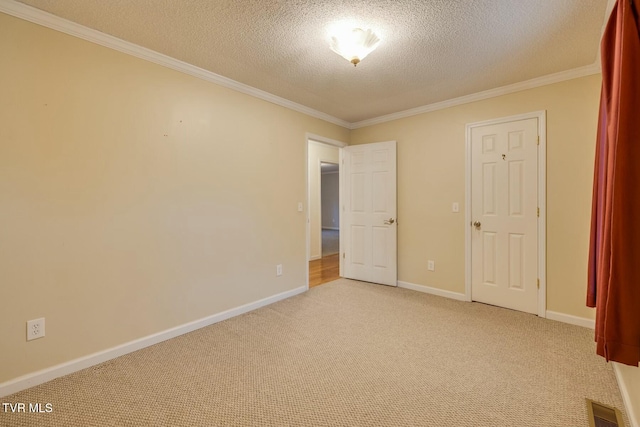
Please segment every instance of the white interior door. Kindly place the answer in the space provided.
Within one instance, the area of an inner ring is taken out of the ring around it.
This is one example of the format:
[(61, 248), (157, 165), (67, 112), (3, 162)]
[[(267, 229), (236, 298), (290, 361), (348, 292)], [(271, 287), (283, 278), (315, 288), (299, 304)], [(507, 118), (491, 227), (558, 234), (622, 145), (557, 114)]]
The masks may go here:
[(343, 201), (341, 226), (343, 246), (343, 277), (393, 286), (397, 286), (397, 229), (396, 206), (396, 142), (392, 141), (344, 147), (343, 152)]
[(538, 119), (533, 118), (471, 128), (471, 214), (472, 300), (531, 313), (538, 313)]

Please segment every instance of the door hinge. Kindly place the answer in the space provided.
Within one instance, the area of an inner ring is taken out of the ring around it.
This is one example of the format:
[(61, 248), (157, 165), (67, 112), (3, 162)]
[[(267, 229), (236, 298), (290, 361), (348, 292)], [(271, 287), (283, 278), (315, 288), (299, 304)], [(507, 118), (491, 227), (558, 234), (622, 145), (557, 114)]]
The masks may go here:
[(540, 217), (540, 209), (538, 206), (537, 211), (537, 217)]
[(537, 136), (537, 145), (540, 145), (540, 136)]
[(343, 259), (345, 259), (346, 255), (346, 253), (343, 253)]
[(540, 279), (537, 279), (537, 289), (540, 289)]

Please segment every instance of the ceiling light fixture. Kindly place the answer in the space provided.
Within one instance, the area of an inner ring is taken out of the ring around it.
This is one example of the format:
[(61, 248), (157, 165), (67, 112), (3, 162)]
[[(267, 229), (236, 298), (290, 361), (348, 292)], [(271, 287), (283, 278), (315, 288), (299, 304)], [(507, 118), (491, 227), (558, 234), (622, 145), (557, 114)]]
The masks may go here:
[(365, 30), (358, 28), (347, 29), (332, 36), (330, 47), (333, 51), (349, 61), (355, 66), (379, 45), (380, 40), (373, 31), (369, 29)]

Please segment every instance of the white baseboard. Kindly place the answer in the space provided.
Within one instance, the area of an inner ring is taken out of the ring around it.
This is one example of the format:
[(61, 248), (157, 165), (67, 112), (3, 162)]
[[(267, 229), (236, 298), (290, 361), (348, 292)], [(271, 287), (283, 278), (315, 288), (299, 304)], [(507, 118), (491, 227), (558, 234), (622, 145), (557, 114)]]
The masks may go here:
[[(630, 393), (630, 385), (626, 382), (625, 377), (622, 372), (622, 368), (617, 363), (613, 362), (613, 369), (615, 373), (617, 382), (622, 396), (626, 411), (628, 417), (632, 427), (640, 427), (640, 414), (636, 414), (636, 408), (633, 403)], [(557, 312), (547, 311), (546, 314), (547, 319), (584, 327), (592, 329), (595, 329), (595, 320), (575, 316)]]
[[(624, 368), (614, 361), (612, 364), (625, 407), (628, 418), (632, 427), (640, 427), (640, 412), (639, 414), (640, 406), (638, 398), (636, 396), (634, 401), (631, 396), (631, 385), (627, 383), (627, 379), (631, 382), (630, 378), (625, 379), (625, 375), (622, 371)], [(630, 368), (633, 369), (640, 369), (640, 368)]]
[(427, 286), (419, 285), (407, 282), (397, 281), (398, 287), (439, 296), (461, 301), (468, 301), (464, 293), (459, 293), (440, 289)]
[(312, 256), (309, 258), (309, 262), (310, 261), (318, 260), (322, 258), (322, 257), (318, 255), (316, 256)]
[(560, 321), (561, 322), (592, 329), (595, 329), (595, 320), (586, 318), (579, 317), (562, 313), (546, 310), (546, 318), (550, 320)]
[[(398, 287), (399, 287), (430, 294), (444, 297), (461, 301), (468, 301), (464, 293), (458, 293), (422, 285), (419, 285), (402, 281), (397, 281)], [(546, 311), (546, 317), (547, 319), (584, 327), (592, 329), (595, 329), (595, 320), (552, 311)]]
[(9, 395), (46, 382), (98, 364), (178, 336), (239, 315), (296, 295), (306, 291), (307, 287), (303, 286), (225, 311), (191, 322), (108, 349), (66, 362), (52, 367), (28, 374), (0, 384), (0, 397)]

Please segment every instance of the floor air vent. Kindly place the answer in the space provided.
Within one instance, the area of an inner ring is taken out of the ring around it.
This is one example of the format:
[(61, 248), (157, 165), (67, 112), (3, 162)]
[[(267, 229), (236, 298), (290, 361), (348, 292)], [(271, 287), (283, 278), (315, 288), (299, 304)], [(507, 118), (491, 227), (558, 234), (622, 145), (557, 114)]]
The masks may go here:
[(589, 418), (590, 427), (624, 427), (624, 423), (620, 411), (615, 408), (595, 402), (589, 399), (586, 399)]

